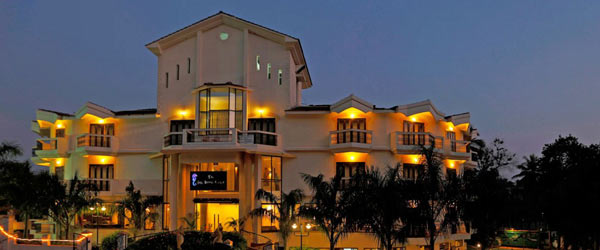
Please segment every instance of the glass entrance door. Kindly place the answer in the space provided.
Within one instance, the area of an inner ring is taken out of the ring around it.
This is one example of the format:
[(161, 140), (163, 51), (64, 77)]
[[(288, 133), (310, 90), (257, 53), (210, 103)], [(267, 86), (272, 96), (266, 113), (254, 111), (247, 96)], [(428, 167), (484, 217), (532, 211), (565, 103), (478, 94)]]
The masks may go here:
[(231, 221), (235, 220), (237, 222), (239, 219), (239, 204), (235, 203), (195, 203), (196, 217), (196, 224), (197, 230), (212, 232), (221, 224), (224, 231), (234, 231), (233, 227), (228, 225)]

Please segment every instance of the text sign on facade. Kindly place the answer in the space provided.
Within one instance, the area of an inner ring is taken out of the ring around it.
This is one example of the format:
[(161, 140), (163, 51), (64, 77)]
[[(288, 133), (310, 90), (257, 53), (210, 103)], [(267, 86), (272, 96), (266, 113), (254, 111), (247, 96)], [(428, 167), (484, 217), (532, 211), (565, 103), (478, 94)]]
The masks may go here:
[(223, 171), (215, 171), (217, 172), (209, 171), (192, 171), (190, 174), (190, 190), (227, 190), (227, 172)]

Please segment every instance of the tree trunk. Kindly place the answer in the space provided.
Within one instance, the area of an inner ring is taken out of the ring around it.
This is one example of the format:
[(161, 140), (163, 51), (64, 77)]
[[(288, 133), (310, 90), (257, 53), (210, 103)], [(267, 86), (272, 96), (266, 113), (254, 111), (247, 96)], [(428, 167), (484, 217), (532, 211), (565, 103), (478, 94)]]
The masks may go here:
[(25, 213), (24, 229), (24, 233), (23, 234), (24, 238), (28, 239), (29, 238), (28, 235), (29, 237), (28, 226), (29, 214), (27, 213)]
[(330, 250), (335, 250), (335, 242), (330, 241)]

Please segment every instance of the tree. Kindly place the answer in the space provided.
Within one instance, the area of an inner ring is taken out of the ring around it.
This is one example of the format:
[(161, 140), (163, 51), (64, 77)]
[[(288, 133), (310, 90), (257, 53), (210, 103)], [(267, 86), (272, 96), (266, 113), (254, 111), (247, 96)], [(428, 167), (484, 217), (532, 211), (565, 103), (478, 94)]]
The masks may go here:
[(405, 194), (406, 190), (404, 180), (401, 179), (399, 166), (392, 168), (388, 167), (384, 174), (373, 168), (367, 169), (364, 173), (353, 176), (351, 188), (351, 216), (358, 218), (357, 223), (359, 227), (368, 229), (375, 237), (383, 249), (392, 250), (395, 243), (406, 242), (408, 226), (406, 227), (410, 213), (409, 208), (409, 203)]
[[(161, 204), (163, 200), (161, 196), (149, 196), (143, 197), (140, 190), (135, 190), (134, 184), (130, 181), (129, 185), (126, 187), (126, 191), (127, 195), (121, 202), (120, 211), (123, 216), (129, 221), (133, 224), (133, 229), (134, 239), (136, 238), (137, 232), (143, 228), (144, 222), (148, 219), (155, 221), (158, 217), (158, 213), (152, 212), (152, 208)], [(125, 212), (128, 211), (129, 213)]]
[(15, 143), (11, 142), (4, 142), (0, 143), (0, 162), (14, 161), (14, 158), (22, 155), (22, 151), (19, 145)]
[(59, 225), (59, 236), (62, 238), (70, 238), (70, 229), (75, 217), (90, 206), (102, 201), (91, 196), (91, 192), (95, 192), (97, 186), (81, 181), (76, 172), (74, 178), (68, 181), (68, 184), (63, 184), (63, 182), (53, 175), (49, 177), (47, 183), (46, 196), (51, 204), (49, 208), (49, 216)]
[(462, 192), (463, 196), (461, 206), (464, 210), (465, 219), (471, 222), (471, 225), (478, 231), (471, 237), (480, 243), (482, 249), (486, 249), (492, 246), (497, 236), (497, 232), (504, 226), (508, 225), (508, 209), (514, 209), (509, 206), (510, 202), (510, 191), (512, 184), (506, 179), (499, 175), (499, 169), (509, 166), (512, 162), (514, 155), (505, 148), (501, 139), (495, 139), (489, 147), (483, 142), (477, 152), (477, 168), (470, 170), (466, 170), (463, 177), (465, 191)]
[(300, 212), (301, 216), (314, 220), (315, 224), (319, 226), (324, 232), (330, 244), (330, 250), (334, 250), (335, 246), (339, 239), (346, 236), (355, 229), (356, 222), (354, 218), (348, 216), (351, 202), (350, 192), (347, 192), (342, 185), (342, 176), (338, 174), (328, 181), (324, 180), (324, 176), (321, 174), (317, 176), (313, 176), (306, 174), (301, 174), (304, 180), (312, 191), (312, 196), (310, 204), (302, 206)]
[(434, 249), (435, 243), (439, 235), (460, 222), (460, 215), (459, 206), (461, 186), (459, 178), (442, 178), (442, 162), (440, 156), (435, 151), (433, 146), (427, 147), (423, 146), (421, 150), (423, 168), (413, 185), (413, 190), (410, 194), (416, 203), (414, 206), (420, 218), (416, 219), (413, 223), (421, 223), (425, 225), (426, 232), (425, 240), (431, 249)]
[(250, 212), (250, 216), (254, 217), (263, 216), (267, 216), (278, 222), (279, 226), (278, 233), (281, 239), (284, 249), (286, 249), (288, 239), (292, 231), (292, 225), (296, 222), (298, 214), (296, 211), (297, 207), (301, 204), (304, 197), (302, 190), (298, 189), (292, 190), (287, 194), (282, 191), (280, 199), (270, 192), (260, 189), (255, 193), (255, 198), (264, 202), (272, 206), (270, 209), (259, 207)]

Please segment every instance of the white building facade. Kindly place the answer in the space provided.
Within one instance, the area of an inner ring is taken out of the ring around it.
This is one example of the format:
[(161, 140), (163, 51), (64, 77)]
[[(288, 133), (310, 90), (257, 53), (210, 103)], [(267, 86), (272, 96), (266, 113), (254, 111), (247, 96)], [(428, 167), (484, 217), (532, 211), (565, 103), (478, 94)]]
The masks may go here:
[[(258, 206), (270, 207), (253, 197), (260, 187), (276, 194), (300, 188), (311, 194), (299, 176), (303, 173), (332, 177), (338, 172), (349, 176), (358, 168), (369, 166), (383, 168), (400, 164), (405, 178), (414, 178), (419, 162), (418, 147), (435, 142), (436, 150), (444, 156), (445, 173), (459, 175), (467, 168), (474, 166), (467, 144), (477, 132), (471, 127), (469, 114), (447, 115), (439, 111), (429, 100), (383, 109), (352, 95), (329, 105), (302, 105), (302, 90), (312, 87), (312, 83), (299, 39), (221, 12), (145, 45), (158, 59), (157, 86), (157, 109), (116, 111), (88, 102), (73, 115), (39, 108), (31, 129), (40, 135), (32, 160), (36, 164), (48, 166), (52, 172), (67, 180), (76, 175), (97, 184), (100, 190), (98, 196), (106, 201), (101, 218), (101, 236), (126, 228), (128, 223), (116, 213), (112, 213), (110, 207), (125, 196), (125, 187), (130, 181), (146, 195), (163, 195), (164, 205), (155, 209), (161, 215), (159, 220), (146, 222), (145, 228), (150, 232), (175, 229), (186, 224), (183, 218), (194, 220), (196, 229), (210, 231), (232, 219), (239, 219)], [(376, 240), (368, 233), (355, 233), (337, 243), (341, 249), (377, 249)], [(440, 237), (438, 249), (465, 249), (464, 241), (471, 235), (463, 227)], [(250, 220), (244, 228), (277, 241), (277, 224), (265, 218)], [(323, 234), (316, 231), (304, 239), (304, 246), (327, 249), (328, 243)], [(419, 249), (426, 244), (423, 237), (415, 236), (398, 248)], [(90, 229), (96, 229), (90, 213), (81, 217), (79, 223)], [(288, 246), (299, 246), (299, 238), (291, 235)], [(249, 242), (261, 242), (264, 238), (249, 236)]]

